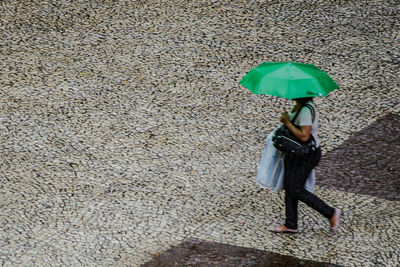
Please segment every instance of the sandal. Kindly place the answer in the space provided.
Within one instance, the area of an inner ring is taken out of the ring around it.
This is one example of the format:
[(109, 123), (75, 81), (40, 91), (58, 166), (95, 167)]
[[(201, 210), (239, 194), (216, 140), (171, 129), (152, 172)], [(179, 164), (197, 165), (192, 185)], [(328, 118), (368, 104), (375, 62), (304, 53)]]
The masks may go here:
[(330, 218), (331, 231), (334, 233), (336, 233), (338, 229), (339, 225), (339, 221), (341, 212), (339, 209), (335, 208), (335, 212), (331, 219)]
[(289, 233), (294, 234), (292, 233), (297, 233), (300, 231), (297, 229), (292, 229), (288, 228), (283, 225), (278, 226), (267, 229), (270, 231), (276, 233)]

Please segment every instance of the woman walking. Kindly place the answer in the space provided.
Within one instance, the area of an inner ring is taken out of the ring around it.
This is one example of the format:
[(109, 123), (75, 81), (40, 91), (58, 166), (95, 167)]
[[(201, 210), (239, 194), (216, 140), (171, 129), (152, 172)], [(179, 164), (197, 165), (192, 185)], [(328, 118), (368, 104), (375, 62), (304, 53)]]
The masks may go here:
[[(285, 201), (285, 211), (286, 219), (284, 224), (270, 229), (269, 230), (276, 233), (298, 233), (298, 202), (302, 201), (328, 219), (333, 232), (337, 231), (339, 224), (340, 210), (329, 206), (322, 200), (314, 194), (308, 191), (304, 187), (307, 179), (311, 172), (318, 162), (315, 161), (315, 155), (311, 152), (303, 156), (299, 156), (289, 153), (285, 154), (284, 163), (284, 179)], [(317, 146), (319, 146), (319, 142), (316, 135), (318, 128), (318, 120), (315, 111), (315, 106), (313, 102), (313, 98), (297, 98), (295, 106), (289, 114), (286, 111), (281, 115), (280, 120), (290, 131), (296, 138), (304, 142), (308, 141), (310, 138), (314, 138)]]

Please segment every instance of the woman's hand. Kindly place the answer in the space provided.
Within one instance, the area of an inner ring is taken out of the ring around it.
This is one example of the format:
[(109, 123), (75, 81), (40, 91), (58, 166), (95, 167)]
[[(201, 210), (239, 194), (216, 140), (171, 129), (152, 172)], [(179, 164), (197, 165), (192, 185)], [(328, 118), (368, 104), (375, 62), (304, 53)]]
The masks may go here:
[(281, 114), (280, 121), (281, 122), (286, 125), (290, 122), (290, 118), (286, 110), (283, 110), (285, 111)]

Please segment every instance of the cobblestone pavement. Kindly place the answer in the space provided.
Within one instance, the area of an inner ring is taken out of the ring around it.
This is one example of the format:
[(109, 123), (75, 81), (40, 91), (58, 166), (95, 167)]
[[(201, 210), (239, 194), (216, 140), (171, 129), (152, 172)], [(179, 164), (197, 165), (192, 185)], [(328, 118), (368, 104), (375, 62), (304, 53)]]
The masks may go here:
[(370, 195), (390, 200), (400, 201), (400, 160), (398, 160), (400, 153), (400, 116), (392, 114), (389, 114), (381, 118), (362, 131), (357, 133), (344, 143), (331, 152), (326, 155), (319, 166), (316, 170), (316, 174), (319, 178), (317, 182), (318, 185), (345, 191)]
[[(398, 150), (388, 150), (390, 156), (381, 159), (369, 154), (365, 159), (361, 144), (368, 144), (367, 138), (377, 139), (381, 121), (389, 124), (383, 130), (397, 129), (400, 112), (399, 65), (400, 6), (398, 1), (133, 1), (84, 0), (71, 1), (10, 0), (0, 2), (0, 152), (0, 264), (7, 266), (116, 266), (140, 266), (160, 254), (193, 239), (243, 248), (293, 257), (305, 261), (351, 266), (396, 266), (400, 260), (400, 217), (398, 188)], [(293, 236), (271, 234), (266, 229), (269, 225), (283, 220), (283, 194), (260, 190), (254, 180), (265, 137), (277, 124), (283, 102), (273, 97), (253, 95), (237, 83), (248, 70), (264, 61), (283, 61), (287, 60), (313, 63), (331, 75), (341, 88), (326, 98), (316, 100), (319, 114), (320, 136), (327, 162), (341, 155), (359, 161), (366, 169), (352, 169), (347, 174), (335, 169), (347, 166), (343, 158), (332, 169), (322, 163), (320, 170), (330, 174), (321, 180), (316, 193), (345, 212), (338, 235), (329, 235), (327, 222), (308, 207), (300, 206), (301, 234)], [(363, 177), (375, 167), (392, 180), (383, 187), (384, 176)], [(336, 175), (351, 185), (347, 189), (330, 181)], [(349, 139), (360, 153), (354, 154), (344, 148)], [(369, 184), (358, 191), (352, 181)], [(391, 140), (398, 144), (398, 137), (394, 135), (380, 142)], [(393, 161), (393, 166), (383, 167), (387, 161)], [(370, 190), (375, 185), (382, 191)]]
[(294, 257), (248, 248), (216, 243), (202, 240), (193, 239), (189, 239), (181, 245), (172, 248), (160, 255), (155, 257), (153, 260), (143, 265), (143, 267), (165, 266), (264, 266), (269, 267), (282, 266), (301, 266), (324, 267), (332, 267), (337, 265), (325, 263), (315, 262), (308, 260), (300, 260)]

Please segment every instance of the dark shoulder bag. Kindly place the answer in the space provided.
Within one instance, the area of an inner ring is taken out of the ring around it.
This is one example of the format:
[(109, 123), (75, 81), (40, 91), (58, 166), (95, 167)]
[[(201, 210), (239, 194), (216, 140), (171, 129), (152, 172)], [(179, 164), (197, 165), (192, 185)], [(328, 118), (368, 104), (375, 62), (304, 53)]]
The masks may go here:
[[(315, 138), (311, 135), (309, 140), (305, 142), (300, 140), (292, 134), (290, 130), (284, 125), (283, 125), (277, 129), (273, 137), (272, 141), (275, 147), (279, 150), (285, 153), (297, 156), (308, 156), (308, 154), (314, 158), (319, 157), (315, 166), (318, 164), (320, 158), (320, 148), (316, 146)], [(312, 120), (314, 123), (315, 115), (315, 110), (311, 105), (307, 104), (307, 105), (302, 106), (291, 121), (292, 125), (303, 107), (309, 108), (312, 114)], [(299, 128), (296, 124), (295, 127)], [(314, 154), (319, 154), (319, 155)]]

